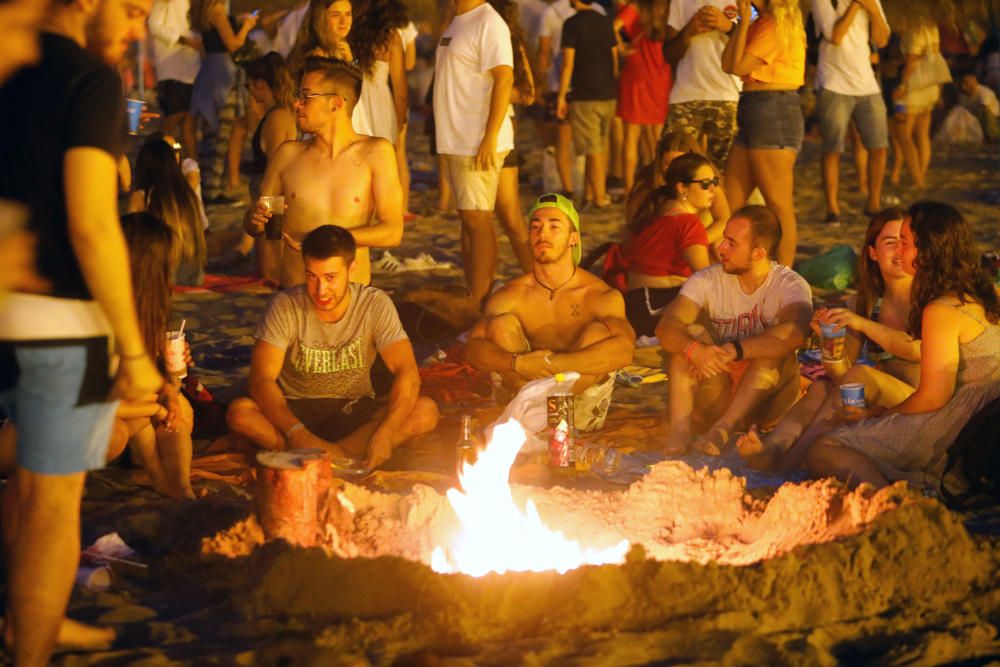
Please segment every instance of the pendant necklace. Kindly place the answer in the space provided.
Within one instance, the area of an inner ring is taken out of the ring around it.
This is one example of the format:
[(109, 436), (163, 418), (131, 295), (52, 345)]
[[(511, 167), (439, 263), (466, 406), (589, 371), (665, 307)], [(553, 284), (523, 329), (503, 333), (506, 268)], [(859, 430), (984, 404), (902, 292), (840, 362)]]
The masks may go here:
[(537, 283), (543, 288), (548, 290), (550, 294), (549, 299), (550, 301), (554, 300), (555, 292), (568, 284), (572, 280), (575, 275), (577, 268), (575, 264), (573, 270), (573, 271), (569, 279), (560, 285), (554, 288), (548, 286), (543, 283), (537, 276), (537, 274), (532, 273)]

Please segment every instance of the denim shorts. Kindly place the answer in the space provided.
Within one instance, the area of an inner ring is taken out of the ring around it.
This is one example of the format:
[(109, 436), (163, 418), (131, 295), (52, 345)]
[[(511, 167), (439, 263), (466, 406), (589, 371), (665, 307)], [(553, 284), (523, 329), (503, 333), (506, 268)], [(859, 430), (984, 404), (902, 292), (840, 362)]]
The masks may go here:
[(859, 96), (845, 95), (822, 88), (818, 93), (817, 110), (823, 141), (823, 153), (839, 153), (844, 151), (844, 140), (849, 122), (853, 118), (864, 145), (869, 151), (888, 147), (888, 126), (886, 106), (881, 94)]
[(748, 149), (789, 149), (797, 153), (801, 150), (804, 131), (804, 123), (798, 93), (794, 91), (744, 91), (740, 96), (737, 113), (738, 132), (734, 143)]

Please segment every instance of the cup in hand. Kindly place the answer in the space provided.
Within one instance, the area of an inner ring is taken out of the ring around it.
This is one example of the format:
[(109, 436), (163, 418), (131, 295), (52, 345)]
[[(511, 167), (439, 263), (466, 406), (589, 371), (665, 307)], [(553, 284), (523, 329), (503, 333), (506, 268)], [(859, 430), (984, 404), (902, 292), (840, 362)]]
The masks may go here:
[(841, 397), (843, 406), (862, 408), (866, 408), (865, 391), (864, 383), (848, 383), (840, 386)]
[(260, 206), (272, 214), (265, 225), (264, 235), (267, 240), (282, 240), (283, 220), (285, 205), (283, 196), (261, 196), (258, 200)]
[(178, 331), (169, 331), (164, 334), (164, 358), (167, 371), (173, 381), (178, 382), (187, 376), (187, 365), (185, 359), (185, 333)]
[(844, 346), (846, 334), (846, 329), (834, 323), (820, 323), (822, 343), (822, 358), (823, 362), (838, 362), (844, 360)]
[(126, 100), (126, 106), (128, 126), (128, 130), (129, 134), (136, 135), (139, 131), (141, 123), (141, 118), (145, 103), (145, 101), (130, 98)]

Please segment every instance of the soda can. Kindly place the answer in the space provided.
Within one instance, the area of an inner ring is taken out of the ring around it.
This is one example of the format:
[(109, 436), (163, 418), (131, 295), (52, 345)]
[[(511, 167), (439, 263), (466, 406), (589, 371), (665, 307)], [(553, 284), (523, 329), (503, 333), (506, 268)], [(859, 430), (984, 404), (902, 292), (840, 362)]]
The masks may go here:
[(564, 419), (552, 429), (549, 441), (549, 454), (550, 466), (556, 468), (569, 468), (573, 466), (573, 453), (575, 444), (569, 426)]
[(570, 393), (554, 393), (547, 396), (547, 423), (550, 428), (556, 427), (559, 423), (565, 421), (571, 432), (575, 430), (574, 417), (574, 396)]
[(841, 397), (843, 405), (861, 408), (866, 407), (864, 391), (864, 385), (861, 383), (848, 383), (840, 386)]

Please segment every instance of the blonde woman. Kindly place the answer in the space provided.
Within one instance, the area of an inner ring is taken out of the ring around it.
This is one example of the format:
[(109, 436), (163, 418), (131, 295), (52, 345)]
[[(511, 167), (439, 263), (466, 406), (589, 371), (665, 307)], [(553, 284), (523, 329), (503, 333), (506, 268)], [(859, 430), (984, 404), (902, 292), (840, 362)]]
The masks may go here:
[[(794, 260), (797, 238), (793, 193), (794, 186), (793, 169), (803, 138), (804, 124), (797, 91), (804, 84), (806, 40), (799, 0), (738, 0), (739, 16), (722, 56), (722, 67), (725, 72), (740, 76), (744, 82), (737, 112), (739, 130), (725, 166), (727, 200), (733, 209), (742, 208), (755, 187), (760, 189), (766, 204), (778, 217), (782, 235), (776, 258), (779, 264), (791, 266)], [(759, 17), (752, 21), (752, 8), (758, 9)]]

